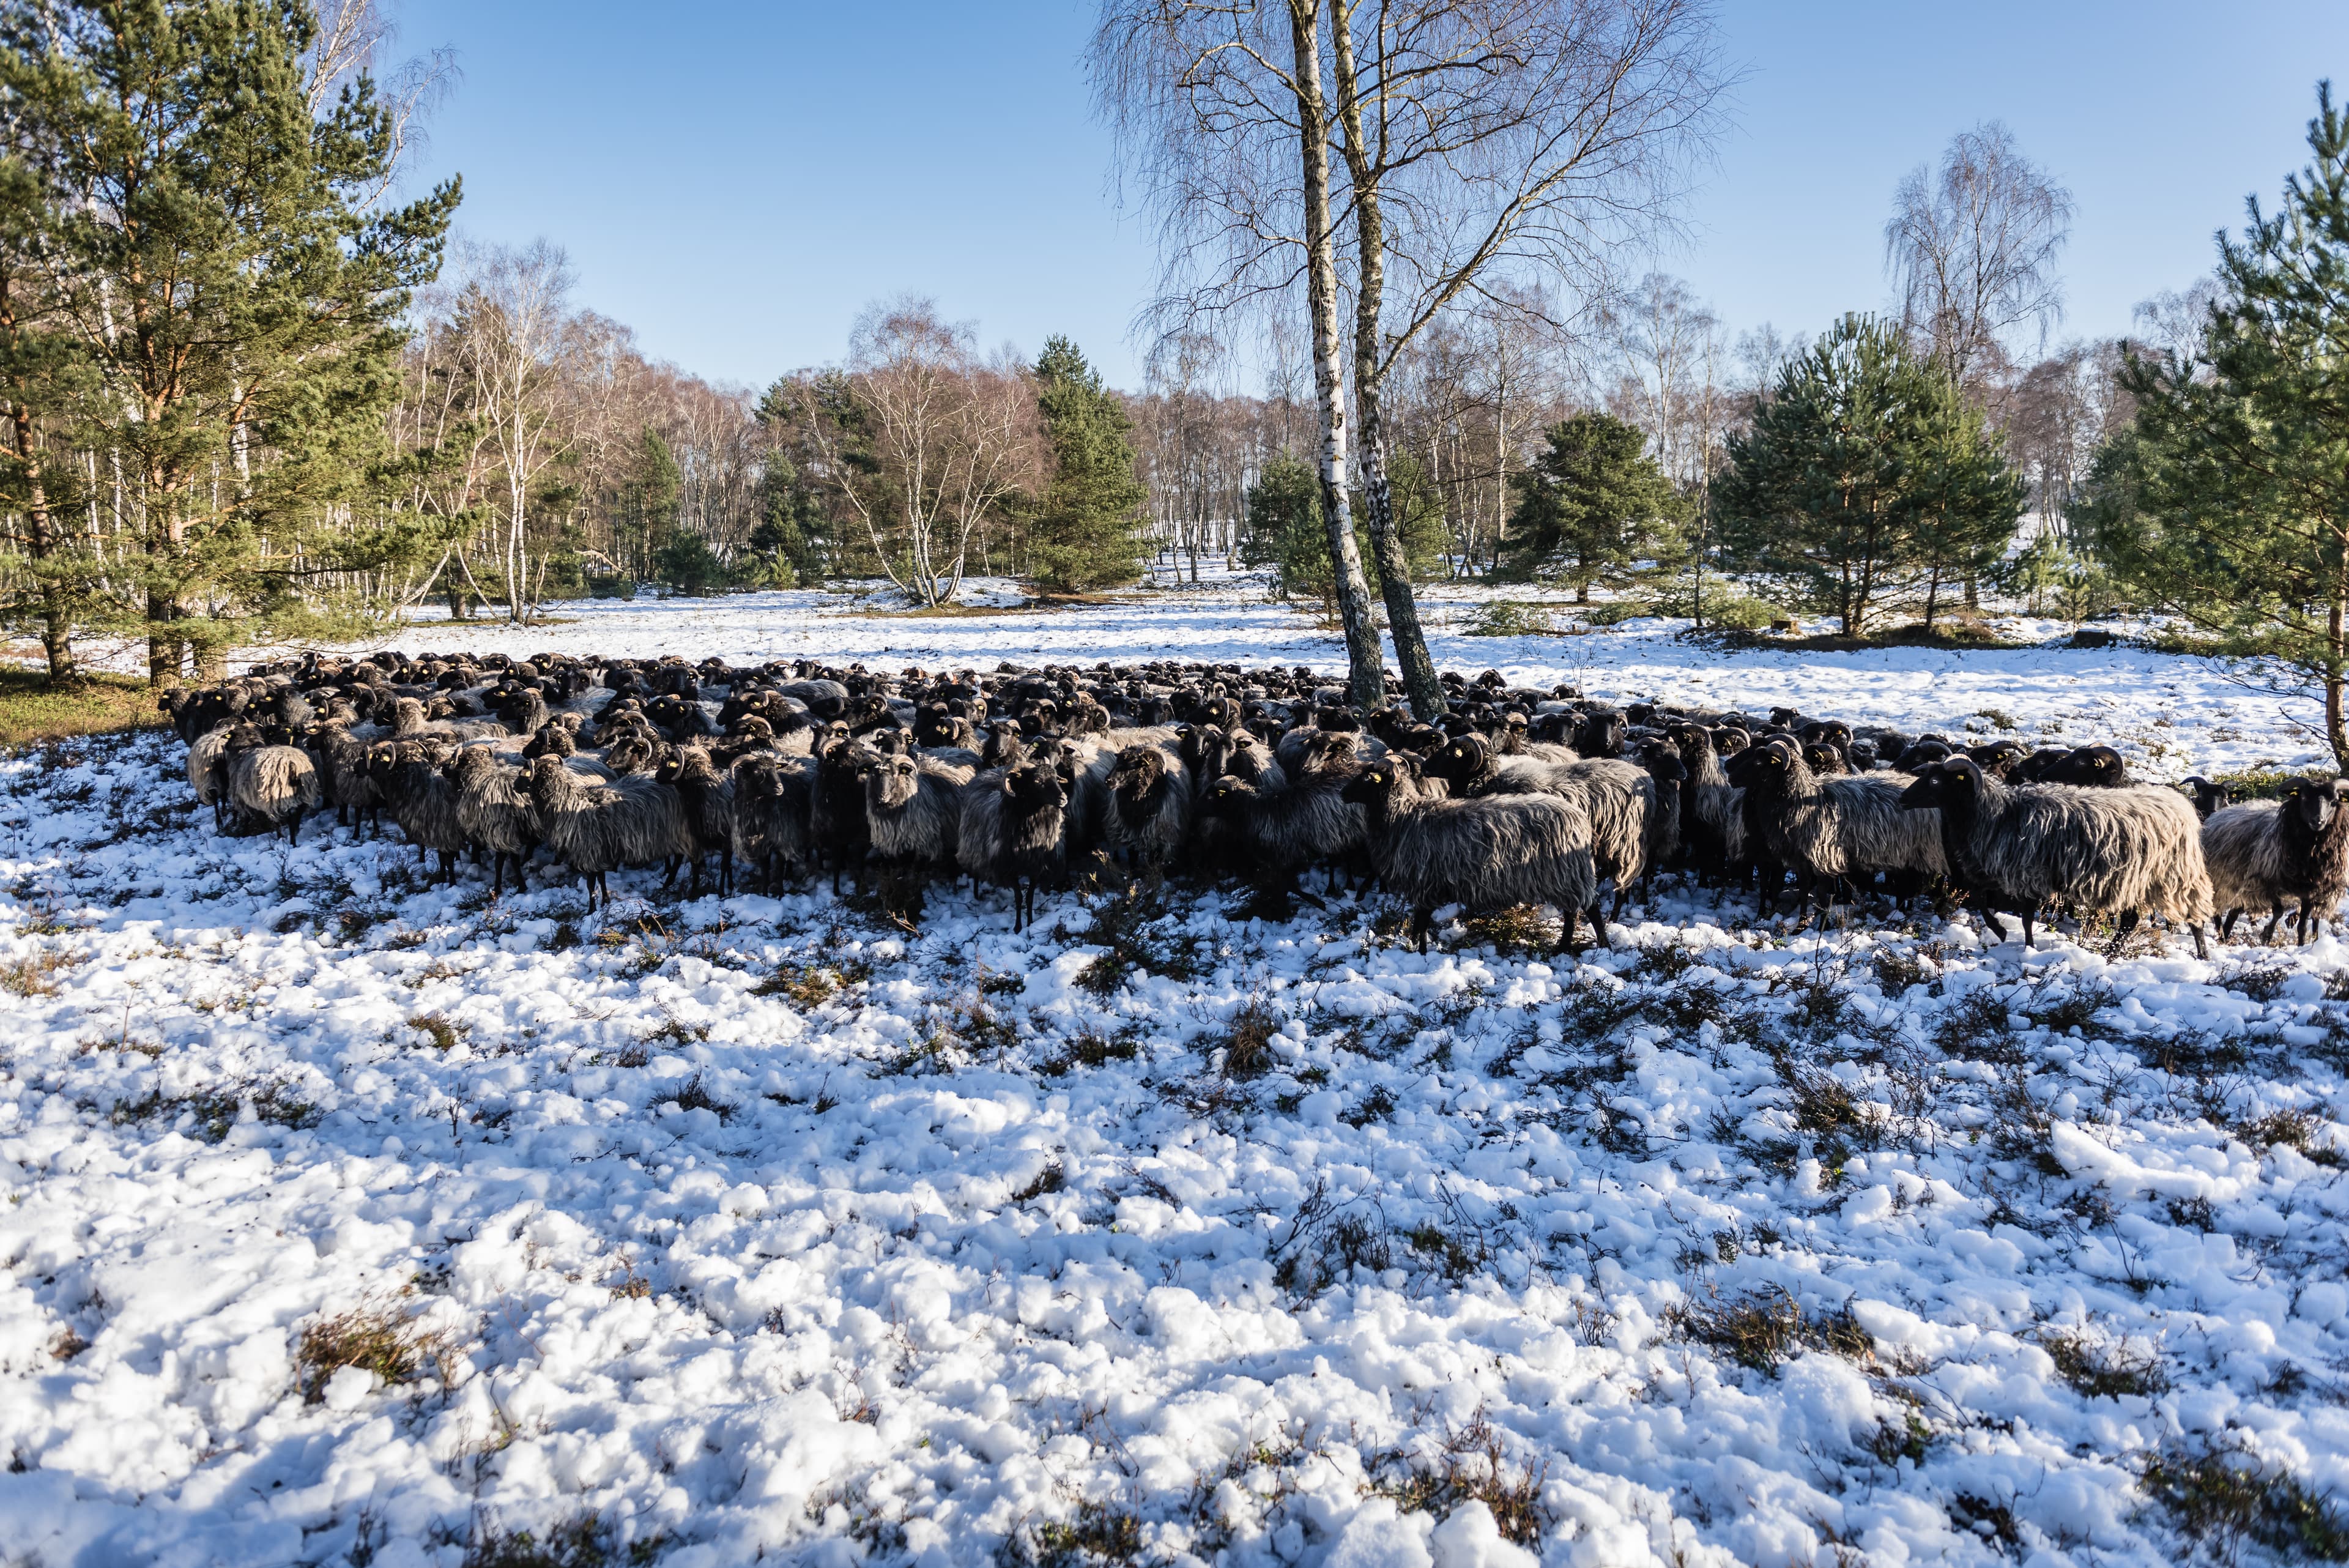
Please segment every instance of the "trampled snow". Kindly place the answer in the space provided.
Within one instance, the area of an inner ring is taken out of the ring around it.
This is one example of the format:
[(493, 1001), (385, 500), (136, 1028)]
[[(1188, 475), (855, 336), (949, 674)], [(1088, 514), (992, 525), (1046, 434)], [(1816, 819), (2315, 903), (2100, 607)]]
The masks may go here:
[[(2161, 1501), (2231, 1465), (2276, 1509), (2349, 1490), (2346, 949), (2329, 937), (2299, 950), (1996, 946), (1916, 910), (1792, 935), (1677, 881), (1580, 960), (1512, 950), (1504, 928), (1453, 929), (1440, 951), (1409, 951), (1380, 899), (1319, 887), (1284, 919), (1237, 888), (1050, 898), (1018, 937), (1002, 896), (936, 888), (916, 931), (817, 885), (782, 898), (671, 898), (633, 872), (606, 914), (559, 885), (491, 902), (479, 872), (427, 890), (410, 848), (314, 825), (300, 846), (215, 836), (185, 785), (176, 741), (149, 737), (59, 746), (0, 764), (0, 1450), (1, 1559), (47, 1563), (456, 1563), (517, 1530), (668, 1563), (1200, 1561), (1253, 1564), (2175, 1563), (2196, 1549)], [(1438, 659), (1619, 698), (1662, 695), (1938, 728), (2120, 742), (2155, 777), (2306, 757), (2287, 716), (2197, 662), (2132, 649), (1723, 656), (1647, 622), (1578, 638), (1459, 638), (1452, 607)], [(401, 645), (946, 665), (1179, 658), (1340, 667), (1334, 637), (1226, 586), (1088, 610), (871, 617), (812, 594), (563, 607), (559, 627), (426, 626)], [(315, 1355), (325, 1329), (376, 1324), (416, 1350), (393, 1376)], [(2258, 1512), (2199, 1548), (2293, 1557)]]

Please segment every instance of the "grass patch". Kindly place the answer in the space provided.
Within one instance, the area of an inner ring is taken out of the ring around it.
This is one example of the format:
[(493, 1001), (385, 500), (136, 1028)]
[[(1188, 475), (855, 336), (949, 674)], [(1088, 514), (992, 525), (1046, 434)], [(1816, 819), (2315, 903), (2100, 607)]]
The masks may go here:
[(813, 1010), (869, 976), (860, 966), (807, 965), (781, 965), (752, 987), (753, 995), (779, 995), (807, 1010)]
[(1131, 1511), (1105, 1504), (1088, 1501), (1081, 1503), (1072, 1521), (1037, 1522), (1006, 1542), (998, 1561), (1034, 1568), (1093, 1568), (1142, 1563), (1143, 1528), (1139, 1516)]
[(1047, 1163), (1033, 1179), (1009, 1193), (1012, 1202), (1025, 1203), (1045, 1195), (1062, 1190), (1065, 1185), (1065, 1168), (1061, 1161), (1054, 1160)]
[(1260, 1002), (1251, 1001), (1235, 1013), (1227, 1034), (1222, 1069), (1226, 1077), (1237, 1079), (1256, 1077), (1270, 1068), (1276, 1060), (1270, 1043), (1279, 1032), (1281, 1020)]
[(708, 1110), (716, 1116), (721, 1124), (730, 1121), (737, 1109), (734, 1104), (719, 1099), (709, 1091), (702, 1073), (698, 1072), (672, 1096), (682, 1111)]
[(2323, 1136), (2324, 1121), (2306, 1110), (2286, 1109), (2236, 1125), (2231, 1130), (2250, 1147), (2263, 1148), (2278, 1146), (2289, 1147), (2317, 1165), (2338, 1168), (2344, 1164), (2344, 1153)]
[(466, 1544), (461, 1568), (642, 1568), (656, 1562), (667, 1541), (659, 1532), (621, 1546), (615, 1526), (594, 1513), (583, 1513), (538, 1532), (505, 1529), (485, 1516), (477, 1516)]
[(1427, 1512), (1440, 1517), (1470, 1501), (1485, 1503), (1504, 1538), (1524, 1548), (1537, 1548), (1552, 1518), (1540, 1500), (1547, 1466), (1527, 1469), (1512, 1467), (1504, 1456), (1499, 1436), (1481, 1411), (1464, 1428), (1453, 1433), (1433, 1452), (1406, 1457), (1400, 1449), (1380, 1457), (1372, 1466), (1372, 1491), (1394, 1500), (1402, 1513)]
[(1123, 1032), (1114, 1037), (1094, 1031), (1085, 1031), (1069, 1041), (1064, 1049), (1039, 1064), (1039, 1071), (1045, 1076), (1062, 1076), (1079, 1067), (1097, 1068), (1113, 1061), (1132, 1061), (1139, 1055), (1139, 1042)]
[(80, 736), (164, 728), (165, 722), (156, 704), (157, 692), (141, 679), (92, 672), (68, 685), (52, 688), (42, 672), (0, 666), (0, 751)]
[(2037, 1341), (2054, 1361), (2059, 1377), (2085, 1397), (2154, 1397), (2170, 1386), (2165, 1359), (2157, 1348), (2123, 1340), (2110, 1341), (2076, 1329), (2053, 1329), (2041, 1332)]
[(1149, 888), (1138, 884), (1091, 906), (1092, 928), (1078, 940), (1103, 949), (1075, 979), (1079, 987), (1102, 999), (1113, 997), (1133, 973), (1145, 972), (1177, 980), (1196, 979), (1201, 967), (1179, 940), (1154, 935), (1150, 928), (1168, 914), (1163, 888)]
[(1548, 925), (1536, 907), (1520, 904), (1496, 912), (1471, 917), (1462, 921), (1472, 945), (1493, 947), (1498, 956), (1548, 954), (1557, 945)]
[(376, 1375), (386, 1387), (411, 1382), (454, 1349), (448, 1334), (425, 1329), (393, 1303), (365, 1303), (311, 1323), (304, 1330), (294, 1356), (297, 1386), (306, 1404), (319, 1404), (333, 1376), (345, 1366), (357, 1366)]
[(2147, 1492), (2184, 1535), (2216, 1548), (2220, 1560), (2232, 1562), (2246, 1542), (2265, 1547), (2287, 1562), (2349, 1562), (2349, 1522), (2339, 1505), (2287, 1471), (2266, 1474), (2256, 1457), (2242, 1449), (2214, 1445), (2204, 1449), (2173, 1450), (2150, 1459), (2140, 1479)]
[(1809, 1314), (1790, 1293), (1775, 1290), (1702, 1304), (1674, 1308), (1667, 1319), (1686, 1338), (1718, 1350), (1741, 1366), (1774, 1376), (1778, 1366), (1803, 1350), (1823, 1350), (1857, 1362), (1874, 1359), (1873, 1341), (1846, 1308), (1828, 1316)]
[(470, 1027), (437, 1012), (414, 1015), (406, 1020), (408, 1027), (427, 1036), (433, 1046), (444, 1052), (450, 1050), (470, 1035)]
[(0, 962), (0, 990), (27, 1000), (52, 997), (60, 993), (56, 977), (82, 961), (54, 950), (44, 949), (26, 956)]

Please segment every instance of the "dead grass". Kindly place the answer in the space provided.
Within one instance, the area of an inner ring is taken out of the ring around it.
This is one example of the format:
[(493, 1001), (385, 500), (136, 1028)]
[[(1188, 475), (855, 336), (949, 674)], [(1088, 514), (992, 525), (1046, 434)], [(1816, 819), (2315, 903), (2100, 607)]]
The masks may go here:
[(1823, 1350), (1857, 1362), (1874, 1359), (1873, 1341), (1847, 1309), (1828, 1315), (1808, 1314), (1795, 1297), (1782, 1289), (1672, 1309), (1667, 1320), (1683, 1337), (1720, 1350), (1739, 1365), (1770, 1375), (1802, 1350)]
[(861, 966), (799, 965), (783, 964), (751, 988), (755, 995), (780, 995), (805, 1009), (812, 1010), (824, 1004), (847, 988), (869, 977)]
[(158, 693), (141, 680), (103, 673), (90, 673), (67, 687), (52, 688), (42, 672), (13, 667), (0, 667), (0, 752), (80, 736), (163, 728), (164, 721), (155, 703)]
[(1523, 1469), (1507, 1462), (1499, 1436), (1481, 1409), (1465, 1426), (1449, 1434), (1436, 1450), (1407, 1456), (1398, 1449), (1378, 1457), (1371, 1463), (1373, 1492), (1393, 1499), (1402, 1512), (1429, 1512), (1440, 1517), (1469, 1501), (1485, 1503), (1504, 1538), (1524, 1548), (1537, 1548), (1553, 1519), (1540, 1500), (1547, 1466)]
[(1114, 1037), (1091, 1029), (1069, 1040), (1064, 1049), (1039, 1064), (1039, 1071), (1045, 1076), (1062, 1076), (1079, 1067), (1097, 1068), (1113, 1061), (1132, 1061), (1139, 1055), (1139, 1042), (1124, 1032)]
[(657, 1562), (667, 1540), (658, 1532), (622, 1547), (614, 1526), (595, 1514), (585, 1512), (539, 1531), (504, 1528), (486, 1514), (476, 1516), (465, 1547), (461, 1568), (640, 1568)]
[(406, 1020), (408, 1027), (428, 1036), (431, 1044), (443, 1052), (450, 1050), (470, 1035), (470, 1027), (438, 1012), (414, 1015)]
[(2269, 1473), (2256, 1457), (2240, 1447), (2214, 1444), (2204, 1448), (2175, 1449), (2149, 1458), (2140, 1479), (2146, 1492), (2184, 1535), (2214, 1549), (2220, 1561), (2232, 1562), (2246, 1542), (2264, 1547), (2286, 1562), (2349, 1562), (2349, 1521), (2339, 1505), (2285, 1469)]
[(409, 1383), (454, 1352), (453, 1341), (444, 1333), (426, 1330), (396, 1302), (365, 1303), (305, 1325), (295, 1354), (296, 1382), (306, 1404), (322, 1401), (328, 1380), (344, 1366), (357, 1366), (375, 1374), (386, 1387)]
[(1129, 1510), (1104, 1503), (1082, 1501), (1071, 1520), (1035, 1522), (1014, 1533), (998, 1552), (997, 1562), (1019, 1568), (1117, 1568), (1143, 1562), (1143, 1526), (1139, 1515)]
[(60, 992), (56, 977), (81, 962), (79, 958), (47, 948), (25, 956), (0, 962), (0, 990), (27, 1000), (57, 996)]
[(2235, 1125), (2231, 1129), (2250, 1148), (2266, 1148), (2279, 1146), (2290, 1147), (2318, 1165), (2340, 1168), (2344, 1163), (2344, 1154), (2326, 1135), (2323, 1119), (2305, 1110), (2285, 1109)]
[(2037, 1342), (2048, 1353), (2064, 1382), (2085, 1397), (2153, 1397), (2165, 1391), (2170, 1386), (2166, 1360), (2157, 1347), (2123, 1339), (2110, 1339), (2084, 1329), (2049, 1327), (2039, 1332)]
[(1281, 1020), (1260, 1002), (1252, 1001), (1236, 1012), (1227, 1033), (1222, 1064), (1224, 1075), (1237, 1080), (1256, 1077), (1271, 1068), (1276, 1059), (1270, 1043), (1279, 1032)]

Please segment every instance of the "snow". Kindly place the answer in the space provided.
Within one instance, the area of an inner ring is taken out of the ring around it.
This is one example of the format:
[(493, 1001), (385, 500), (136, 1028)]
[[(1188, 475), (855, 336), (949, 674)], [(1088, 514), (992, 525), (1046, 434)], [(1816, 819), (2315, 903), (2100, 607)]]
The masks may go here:
[[(65, 745), (0, 764), (0, 1505), (10, 1559), (47, 1563), (459, 1563), (485, 1534), (597, 1521), (616, 1561), (978, 1563), (1004, 1560), (1420, 1565), (1917, 1563), (2170, 1563), (2190, 1550), (2138, 1478), (2151, 1456), (2228, 1452), (2324, 1495), (2349, 1487), (2349, 1187), (2343, 1171), (2349, 950), (2329, 936), (2298, 950), (1988, 947), (1964, 922), (1891, 919), (1793, 935), (1679, 884), (1582, 959), (1500, 952), (1461, 928), (1426, 956), (1395, 945), (1375, 897), (1265, 919), (1237, 888), (1166, 890), (1139, 971), (1092, 990), (1087, 900), (1062, 894), (1015, 937), (1002, 898), (937, 888), (912, 934), (825, 890), (686, 901), (616, 874), (616, 908), (590, 919), (574, 890), (422, 889), (406, 846), (312, 828), (300, 846), (213, 836), (167, 738)], [(1996, 708), (2023, 738), (2116, 739), (2157, 774), (2304, 756), (2286, 718), (2198, 663), (2132, 649), (1720, 656), (1646, 623), (1577, 638), (1465, 639), (1465, 594), (1437, 601), (1440, 662), (1625, 698), (1661, 692), (1947, 730)], [(564, 607), (554, 627), (419, 626), (401, 645), (958, 665), (1176, 657), (1340, 668), (1335, 637), (1225, 582), (1087, 610), (884, 617), (812, 593)], [(419, 1347), (406, 1368), (305, 1364), (305, 1340), (357, 1314)], [(1227, 1076), (1224, 1046), (1246, 1010), (1278, 1025), (1260, 1076)]]

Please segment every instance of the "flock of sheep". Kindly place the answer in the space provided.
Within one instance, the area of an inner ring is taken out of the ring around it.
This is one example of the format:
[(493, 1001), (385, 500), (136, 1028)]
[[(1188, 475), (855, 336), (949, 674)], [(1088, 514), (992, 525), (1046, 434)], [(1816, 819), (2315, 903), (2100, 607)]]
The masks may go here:
[(1015, 928), (1033, 918), (1034, 894), (1113, 861), (1133, 871), (1289, 878), (1307, 867), (1377, 881), (1409, 902), (1423, 949), (1436, 909), (1554, 908), (1561, 950), (1576, 946), (1584, 919), (1605, 940), (1604, 892), (1613, 888), (1616, 914), (1661, 870), (1757, 891), (1764, 915), (1790, 889), (1807, 904), (1864, 896), (1961, 898), (1986, 917), (2019, 916), (2026, 943), (2050, 910), (2113, 921), (2116, 942), (2148, 913), (2203, 944), (2206, 923), (2293, 912), (2303, 941), (2349, 888), (2349, 819), (2335, 779), (2297, 779), (2279, 800), (2230, 805), (2215, 786), (2136, 784), (2109, 746), (2030, 751), (2008, 740), (1975, 746), (1774, 710), (1766, 718), (1640, 701), (1618, 711), (1565, 686), (1544, 691), (1446, 673), (1449, 712), (1433, 727), (1393, 705), (1365, 713), (1307, 670), (1185, 664), (889, 674), (781, 660), (746, 670), (713, 660), (379, 654), (348, 661), (313, 656), (162, 700), (188, 750), (188, 777), (222, 830), (298, 832), (305, 816), (333, 806), (338, 822), (375, 827), (386, 811), (447, 881), (466, 850), (489, 862), (495, 894), (543, 849), (607, 902), (609, 871), (657, 865), (730, 893), (739, 865), (770, 888), (807, 876), (877, 873), (895, 907), (917, 915), (924, 883), (960, 873), (1011, 890)]

